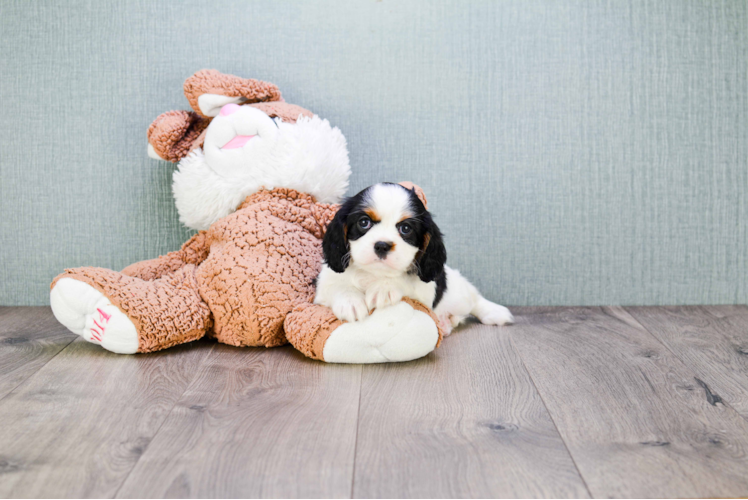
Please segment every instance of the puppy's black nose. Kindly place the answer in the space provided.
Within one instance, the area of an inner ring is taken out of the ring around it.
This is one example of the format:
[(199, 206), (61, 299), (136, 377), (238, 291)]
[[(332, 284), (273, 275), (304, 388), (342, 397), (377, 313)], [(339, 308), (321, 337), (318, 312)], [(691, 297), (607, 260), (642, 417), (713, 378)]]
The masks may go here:
[(374, 249), (376, 254), (380, 259), (384, 259), (389, 251), (393, 248), (393, 243), (389, 242), (379, 241), (374, 244)]

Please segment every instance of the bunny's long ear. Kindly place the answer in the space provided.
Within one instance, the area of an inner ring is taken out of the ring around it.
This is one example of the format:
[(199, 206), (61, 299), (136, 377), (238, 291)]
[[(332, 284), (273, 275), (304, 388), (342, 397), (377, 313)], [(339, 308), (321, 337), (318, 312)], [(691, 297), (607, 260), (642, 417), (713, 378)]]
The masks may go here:
[(184, 93), (193, 109), (202, 116), (207, 117), (217, 116), (223, 106), (230, 103), (241, 104), (274, 101), (282, 101), (281, 93), (276, 85), (258, 80), (241, 78), (233, 75), (225, 74), (215, 70), (200, 70), (184, 82)]
[(153, 121), (147, 132), (148, 142), (148, 155), (155, 159), (160, 159), (176, 163), (186, 156), (191, 151), (202, 144), (204, 132), (212, 119), (203, 117), (194, 112), (188, 111), (171, 111), (162, 114)]

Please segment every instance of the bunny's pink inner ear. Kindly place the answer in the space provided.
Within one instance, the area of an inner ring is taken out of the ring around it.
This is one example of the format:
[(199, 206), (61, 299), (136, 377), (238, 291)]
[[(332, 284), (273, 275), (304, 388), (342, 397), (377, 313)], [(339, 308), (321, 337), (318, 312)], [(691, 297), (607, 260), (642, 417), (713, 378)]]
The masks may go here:
[(404, 181), (399, 183), (402, 186), (409, 190), (415, 190), (416, 195), (420, 200), (423, 203), (424, 207), (428, 209), (427, 200), (426, 196), (423, 190), (417, 185), (408, 181)]
[(203, 94), (198, 97), (198, 105), (202, 114), (207, 117), (213, 117), (218, 116), (224, 106), (231, 104), (239, 105), (248, 102), (248, 99), (244, 97), (231, 97), (223, 95), (211, 94)]
[(279, 101), (275, 101), (273, 102), (267, 102), (248, 104), (251, 106), (262, 111), (272, 118), (279, 117), (283, 122), (290, 123), (296, 123), (299, 117), (303, 116), (310, 118), (314, 116), (312, 112), (299, 106)]

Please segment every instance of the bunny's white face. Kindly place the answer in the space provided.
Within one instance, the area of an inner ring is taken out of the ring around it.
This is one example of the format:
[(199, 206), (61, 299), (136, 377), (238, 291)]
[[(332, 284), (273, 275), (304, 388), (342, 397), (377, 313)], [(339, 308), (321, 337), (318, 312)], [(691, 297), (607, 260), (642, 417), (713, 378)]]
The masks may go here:
[[(279, 128), (282, 123), (281, 119), (273, 119), (263, 112), (250, 106), (241, 106), (232, 103), (224, 106), (208, 127), (203, 148), (206, 162), (218, 174), (227, 178), (234, 178), (238, 175), (246, 174), (250, 170), (259, 166), (270, 155), (276, 150), (280, 132)], [(267, 179), (267, 181), (275, 183), (276, 179)]]
[(317, 116), (310, 117), (300, 116), (295, 123), (287, 123), (270, 117), (262, 111), (252, 106), (229, 103), (222, 106), (207, 128), (203, 148), (194, 151), (181, 160), (173, 178), (173, 192), (182, 223), (193, 229), (207, 229), (212, 223), (234, 211), (247, 197), (261, 189), (288, 188), (313, 195), (319, 203), (338, 203), (347, 190), (350, 171), (345, 138), (339, 130)]

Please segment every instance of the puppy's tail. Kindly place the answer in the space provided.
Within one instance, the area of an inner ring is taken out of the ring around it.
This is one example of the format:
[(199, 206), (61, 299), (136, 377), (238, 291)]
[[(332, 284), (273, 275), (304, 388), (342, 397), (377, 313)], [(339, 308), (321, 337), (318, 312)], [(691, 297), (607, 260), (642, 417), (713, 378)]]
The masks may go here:
[(470, 313), (479, 319), (481, 323), (489, 325), (504, 325), (514, 323), (514, 318), (508, 308), (490, 301), (481, 296), (479, 296), (475, 306)]

